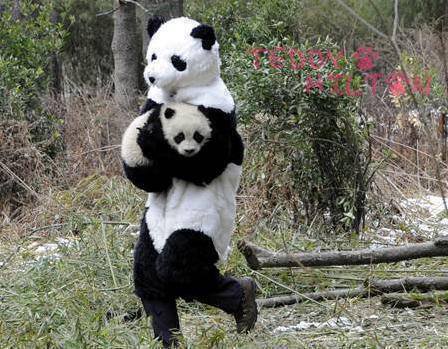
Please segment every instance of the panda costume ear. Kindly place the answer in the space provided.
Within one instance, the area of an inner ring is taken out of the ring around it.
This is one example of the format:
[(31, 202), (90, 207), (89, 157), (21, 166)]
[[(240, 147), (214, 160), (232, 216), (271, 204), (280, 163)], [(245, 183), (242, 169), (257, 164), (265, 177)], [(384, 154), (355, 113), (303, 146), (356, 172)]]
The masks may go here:
[(166, 22), (165, 18), (160, 16), (154, 16), (148, 19), (147, 30), (150, 39), (154, 35), (161, 26), (163, 24)]
[(216, 38), (213, 27), (207, 25), (201, 24), (193, 29), (190, 35), (194, 38), (197, 38), (202, 40), (202, 45), (203, 49), (207, 50), (211, 50), (212, 47), (216, 41)]

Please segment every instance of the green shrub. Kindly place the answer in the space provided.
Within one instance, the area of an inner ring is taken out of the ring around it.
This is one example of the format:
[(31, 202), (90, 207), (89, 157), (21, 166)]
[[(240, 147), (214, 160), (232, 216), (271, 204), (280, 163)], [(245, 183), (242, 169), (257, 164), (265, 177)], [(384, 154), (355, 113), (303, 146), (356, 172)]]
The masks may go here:
[(64, 37), (64, 31), (60, 25), (51, 23), (51, 6), (38, 6), (30, 0), (21, 1), (21, 11), (22, 17), (15, 20), (8, 9), (2, 14), (0, 24), (0, 112), (8, 118), (23, 119), (34, 116), (29, 111), (39, 107), (39, 96), (46, 92), (48, 77), (46, 70), (49, 56), (62, 48)]
[[(329, 213), (334, 227), (346, 229), (359, 228), (362, 221), (369, 177), (367, 137), (368, 128), (361, 125), (358, 119), (359, 97), (348, 95), (364, 86), (362, 76), (356, 69), (353, 59), (340, 57), (334, 65), (331, 60), (319, 69), (312, 68), (309, 62), (299, 69), (290, 64), (289, 49), (296, 49), (306, 54), (310, 50), (319, 50), (325, 55), (331, 52), (335, 58), (340, 50), (330, 39), (318, 40), (314, 43), (297, 41), (301, 29), (297, 21), (301, 2), (286, 0), (250, 2), (235, 1), (214, 3), (214, 6), (190, 8), (201, 20), (215, 26), (220, 40), (223, 59), (223, 76), (237, 102), (240, 123), (248, 128), (261, 122), (265, 127), (256, 139), (249, 140), (253, 152), (265, 147), (277, 147), (281, 158), (288, 162), (284, 167), (289, 171), (291, 179), (308, 217), (312, 218), (316, 213)], [(260, 55), (258, 70), (254, 66), (253, 50), (262, 48), (268, 51)], [(333, 93), (334, 82), (329, 78), (333, 75), (342, 74), (338, 86), (343, 94)], [(307, 89), (311, 82), (315, 82), (322, 78), (322, 89)], [(271, 63), (273, 49), (280, 60), (279, 67), (273, 67)], [(295, 208), (295, 202), (285, 202), (285, 206), (289, 205)], [(346, 86), (351, 87), (347, 94)]]
[(51, 76), (48, 72), (47, 64), (50, 57), (61, 49), (65, 36), (65, 32), (60, 25), (52, 23), (51, 19), (52, 9), (49, 5), (37, 5), (33, 0), (22, 0), (20, 4), (20, 16), (13, 16), (11, 6), (4, 7), (0, 16), (0, 148), (2, 167), (0, 171), (0, 206), (6, 205), (13, 213), (16, 208), (24, 203), (32, 190), (38, 190), (50, 173), (51, 166), (47, 166), (51, 161), (48, 156), (53, 157), (62, 149), (62, 141), (61, 132), (62, 120), (51, 113), (44, 106), (44, 100), (48, 91), (48, 86)]

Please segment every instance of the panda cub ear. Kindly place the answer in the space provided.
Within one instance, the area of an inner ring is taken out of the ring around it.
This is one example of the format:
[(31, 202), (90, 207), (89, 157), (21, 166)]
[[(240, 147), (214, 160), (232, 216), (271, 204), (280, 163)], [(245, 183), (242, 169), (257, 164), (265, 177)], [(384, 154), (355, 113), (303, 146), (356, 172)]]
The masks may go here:
[(197, 38), (202, 40), (202, 45), (203, 49), (207, 50), (211, 50), (212, 47), (216, 41), (216, 37), (214, 31), (214, 29), (210, 26), (203, 24), (201, 24), (193, 29), (190, 35), (194, 38)]
[(150, 39), (154, 35), (161, 26), (163, 24), (166, 22), (165, 18), (160, 16), (154, 16), (148, 19), (147, 30)]

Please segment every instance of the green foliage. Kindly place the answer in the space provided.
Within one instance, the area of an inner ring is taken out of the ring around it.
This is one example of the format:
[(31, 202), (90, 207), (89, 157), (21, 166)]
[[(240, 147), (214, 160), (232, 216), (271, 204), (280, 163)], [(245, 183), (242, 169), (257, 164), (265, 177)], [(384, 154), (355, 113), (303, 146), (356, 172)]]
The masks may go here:
[[(367, 127), (362, 127), (358, 121), (359, 98), (353, 96), (355, 91), (362, 88), (362, 77), (356, 70), (353, 60), (338, 56), (340, 48), (329, 39), (299, 42), (300, 33), (297, 12), (302, 11), (301, 2), (286, 0), (245, 2), (238, 1), (220, 2), (208, 7), (190, 8), (203, 21), (215, 25), (222, 47), (223, 63), (223, 76), (237, 101), (240, 120), (248, 128), (257, 123), (265, 123), (264, 131), (256, 140), (250, 140), (252, 145), (265, 147), (267, 142), (278, 144), (281, 155), (290, 165), (288, 170), (309, 218), (318, 212), (330, 213), (333, 224), (345, 229), (358, 228), (364, 213), (365, 195), (370, 173), (368, 169)], [(310, 62), (319, 64), (312, 50), (321, 52), (324, 58), (331, 54), (336, 61), (329, 59), (317, 70)], [(254, 68), (254, 57), (251, 53), (260, 48), (267, 50), (259, 55), (259, 69)], [(298, 65), (306, 60), (303, 66), (298, 67), (291, 64), (290, 49), (296, 49), (305, 56), (294, 53), (293, 62)], [(322, 79), (322, 90), (308, 87)], [(336, 84), (331, 77), (339, 74), (341, 78)], [(275, 57), (279, 63), (272, 63)], [(335, 93), (335, 86), (340, 90)]]
[(38, 6), (29, 0), (21, 1), (21, 10), (22, 18), (14, 19), (10, 11), (3, 12), (0, 23), (0, 105), (0, 113), (8, 118), (23, 119), (29, 114), (30, 110), (39, 107), (39, 96), (46, 92), (48, 77), (46, 73), (46, 67), (49, 56), (62, 48), (65, 32), (60, 24), (51, 23), (51, 6)]
[(28, 122), (31, 142), (40, 144), (39, 148), (49, 155), (54, 155), (61, 145), (60, 132), (61, 120), (43, 109), (41, 99), (47, 93), (50, 76), (47, 67), (48, 61), (51, 56), (61, 50), (67, 34), (60, 24), (53, 23), (51, 19), (52, 9), (51, 5), (37, 5), (31, 0), (20, 1), (20, 18), (14, 19), (9, 7), (0, 17), (0, 111), (3, 121), (8, 120), (23, 121)]

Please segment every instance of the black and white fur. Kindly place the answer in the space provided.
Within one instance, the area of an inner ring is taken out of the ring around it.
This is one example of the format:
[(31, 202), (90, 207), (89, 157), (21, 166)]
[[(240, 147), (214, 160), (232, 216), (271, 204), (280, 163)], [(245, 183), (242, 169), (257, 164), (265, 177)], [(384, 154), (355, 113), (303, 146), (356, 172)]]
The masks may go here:
[(150, 87), (147, 100), (142, 110), (142, 114), (156, 105), (171, 102), (183, 102), (218, 109), (231, 115), (235, 108), (234, 100), (220, 76), (220, 68), (221, 62), (219, 54), (219, 46), (213, 28), (186, 17), (175, 18), (166, 22), (162, 17), (151, 17), (148, 23), (148, 34), (150, 38), (146, 56), (147, 62), (144, 72), (144, 77)]
[[(170, 190), (165, 194), (150, 190), (147, 205), (150, 209), (147, 215), (147, 220), (150, 230), (163, 234), (160, 225), (167, 225), (174, 228), (190, 228), (203, 231), (211, 237), (221, 260), (225, 260), (229, 251), (230, 236), (233, 229), (235, 214), (235, 197), (240, 179), (244, 147), (240, 137), (236, 130), (235, 103), (220, 75), (220, 67), (219, 46), (213, 28), (186, 17), (175, 18), (167, 21), (160, 17), (149, 18), (147, 30), (150, 40), (147, 51), (147, 65), (144, 72), (145, 79), (150, 86), (147, 101), (141, 112), (146, 113), (168, 103), (179, 102), (198, 106), (200, 111), (205, 114), (212, 124), (212, 137), (199, 155), (192, 158), (179, 157), (171, 151), (161, 152), (167, 158), (154, 160), (161, 164), (162, 171), (167, 171), (173, 175)], [(179, 208), (176, 212), (167, 211), (162, 214), (156, 209), (161, 207), (168, 208), (171, 204)], [(152, 186), (156, 187), (166, 182), (155, 179)], [(165, 239), (161, 239), (159, 243), (155, 241), (156, 248), (160, 250)], [(165, 230), (165, 237), (170, 234), (169, 229)], [(221, 146), (230, 141), (230, 146)], [(161, 129), (158, 125), (154, 125), (154, 129)], [(144, 183), (140, 187), (149, 187)], [(147, 141), (152, 138), (144, 137)]]
[[(180, 103), (170, 103), (158, 107), (136, 118), (124, 133), (122, 144), (122, 156), (127, 177), (137, 186), (149, 192), (146, 222), (155, 247), (159, 253), (163, 250), (166, 242), (173, 232), (180, 229), (189, 229), (202, 232), (212, 239), (216, 252), (223, 261), (227, 256), (235, 217), (235, 196), (239, 184), (244, 147), (240, 137), (235, 128), (234, 121), (230, 120), (220, 111), (212, 108), (198, 107)], [(186, 154), (187, 149), (194, 152)]]
[(234, 227), (236, 208), (236, 194), (240, 181), (244, 148), (241, 138), (236, 129), (235, 106), (233, 99), (220, 76), (219, 47), (213, 28), (184, 17), (173, 19), (167, 22), (157, 16), (148, 21), (148, 33), (151, 39), (147, 51), (147, 63), (144, 76), (150, 86), (147, 100), (139, 117), (130, 125), (123, 138), (122, 154), (126, 176), (138, 187), (149, 192), (148, 199), (134, 256), (134, 280), (136, 293), (141, 299), (146, 312), (151, 314), (155, 335), (169, 345), (172, 338), (169, 330), (179, 328), (175, 300), (178, 296), (189, 300), (194, 299), (218, 307), (231, 314), (237, 312), (242, 303), (243, 291), (237, 279), (222, 276), (216, 266), (217, 261), (226, 259), (230, 250), (230, 240)]

